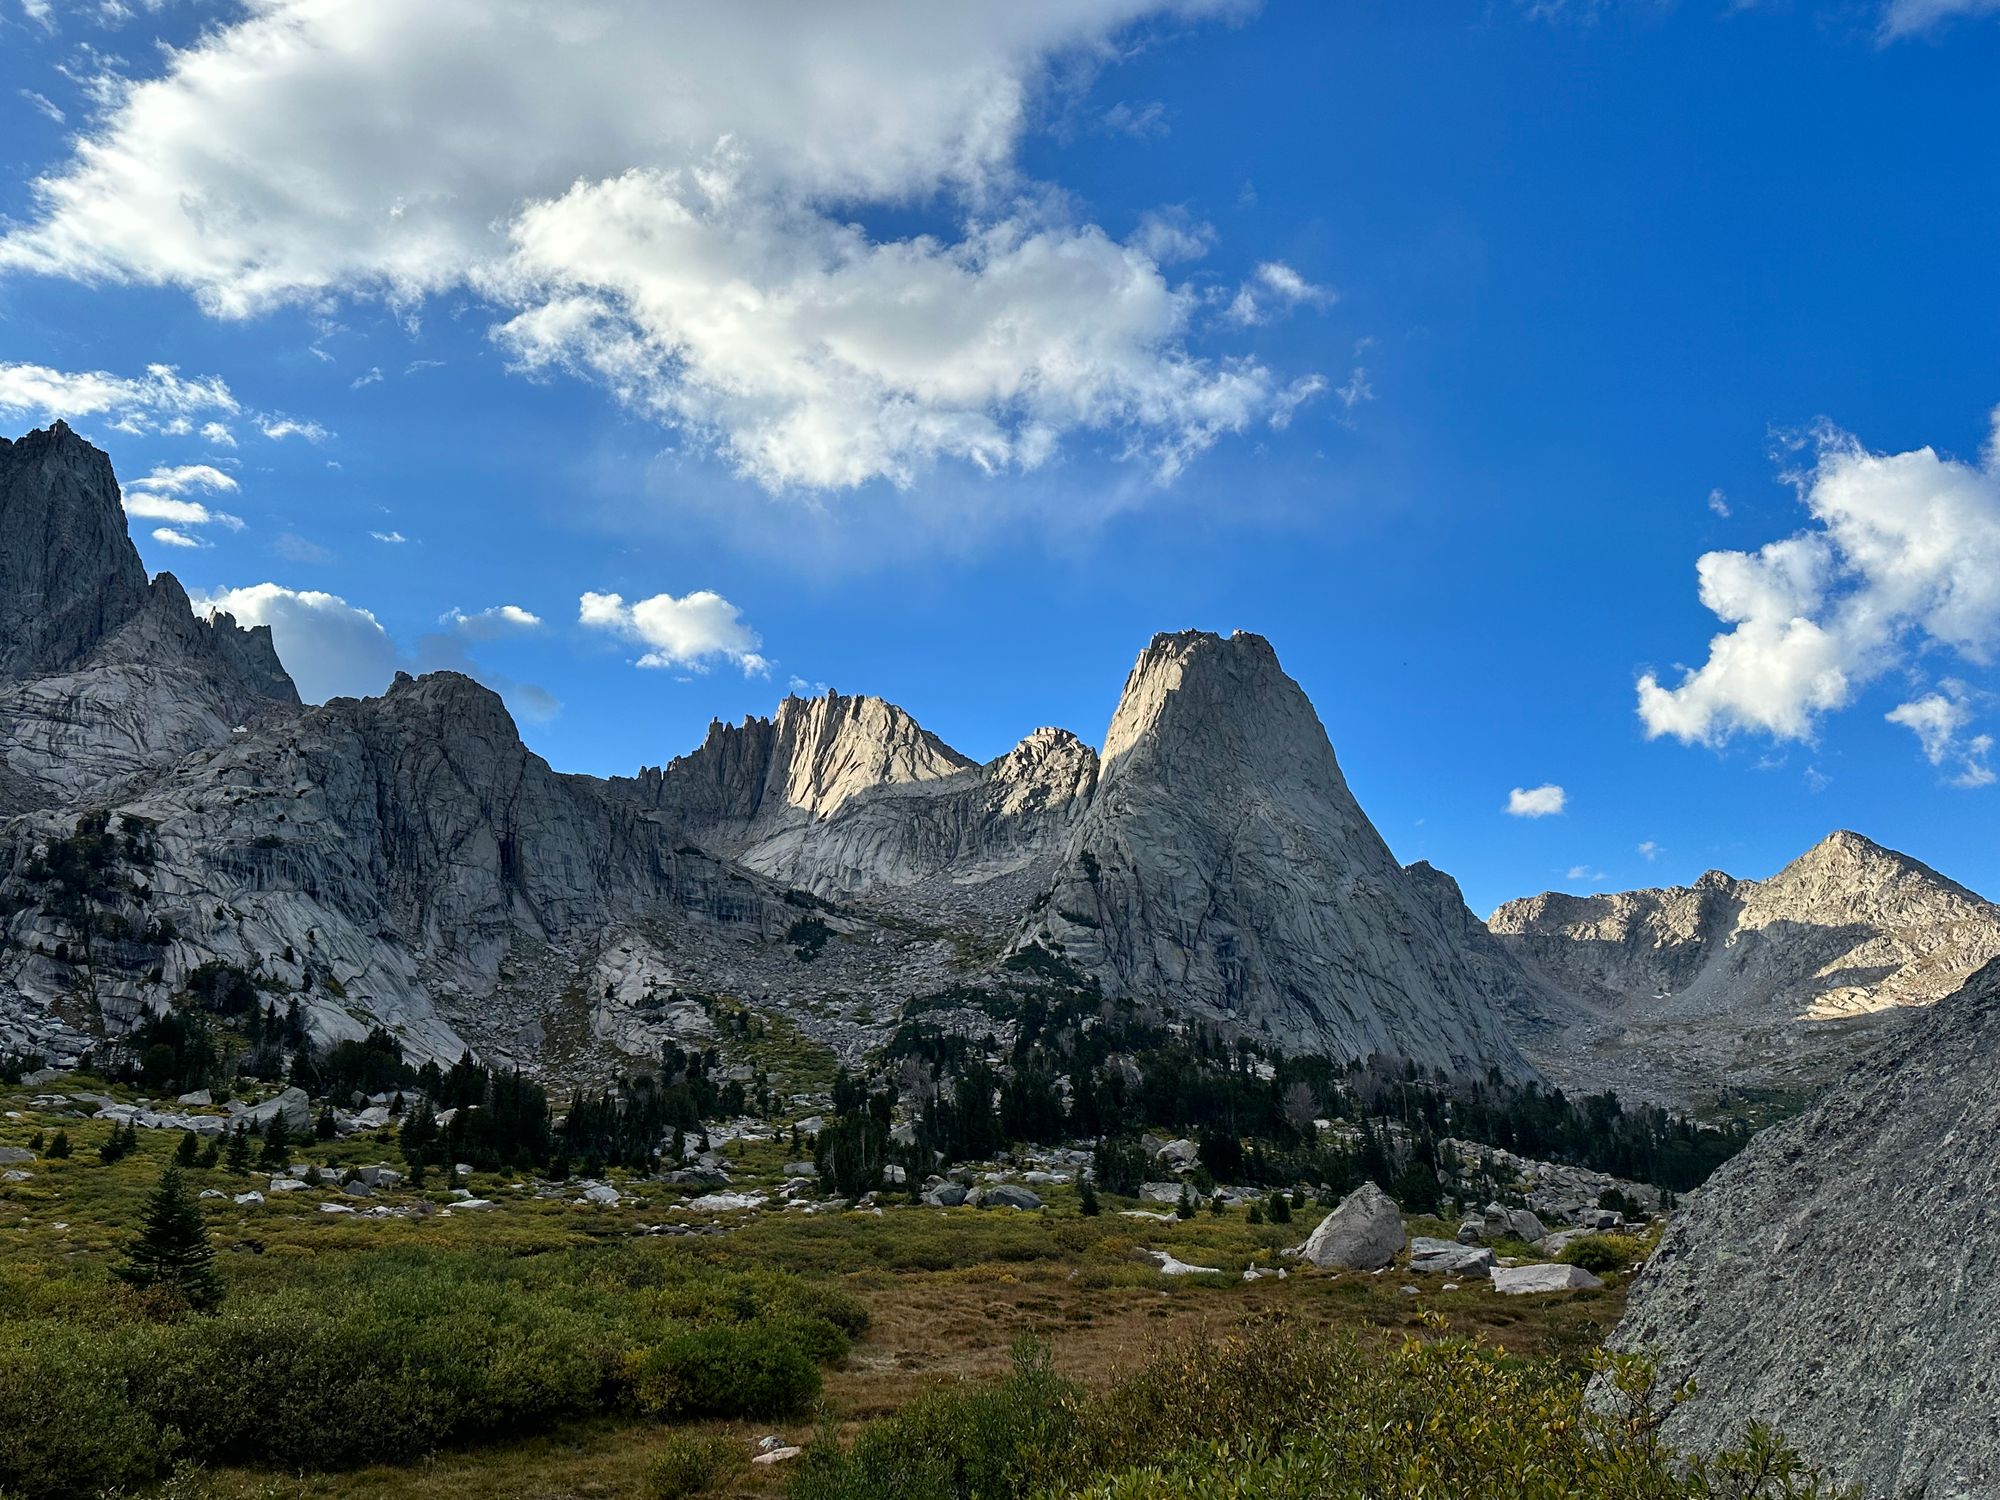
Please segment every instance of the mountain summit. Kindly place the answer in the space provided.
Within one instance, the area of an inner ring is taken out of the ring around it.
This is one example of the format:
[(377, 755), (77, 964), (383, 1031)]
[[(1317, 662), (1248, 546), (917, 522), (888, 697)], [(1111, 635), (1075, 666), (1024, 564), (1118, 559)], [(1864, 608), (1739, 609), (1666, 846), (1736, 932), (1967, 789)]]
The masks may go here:
[(0, 439), (0, 814), (64, 802), (129, 780), (203, 745), (218, 743), (235, 726), (268, 710), (297, 707), (297, 691), (278, 660), (268, 628), (241, 629), (225, 614), (199, 619), (178, 579), (166, 572), (150, 581), (126, 530), (122, 498), (108, 456), (60, 422), (10, 443)]
[(1262, 637), (1189, 632), (1156, 636), (1135, 663), (1107, 732), (1098, 788), (1025, 939), (1057, 949), (1116, 994), (1160, 998), (1295, 1047), (1343, 1053), (1400, 1052), (1449, 1071), (1531, 1072), (1503, 1030), (1495, 1005), (1422, 889), (1400, 866), (1354, 799), (1312, 705)]

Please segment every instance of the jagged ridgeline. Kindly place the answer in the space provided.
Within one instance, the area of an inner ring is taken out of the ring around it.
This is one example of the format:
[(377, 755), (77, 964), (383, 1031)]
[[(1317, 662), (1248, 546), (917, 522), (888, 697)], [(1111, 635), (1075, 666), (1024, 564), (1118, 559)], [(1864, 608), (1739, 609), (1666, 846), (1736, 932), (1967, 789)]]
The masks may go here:
[[(107, 456), (60, 423), (0, 447), (0, 1048), (67, 1061), (200, 993), (220, 973), (328, 1046), (383, 1030), (413, 1062), (479, 1056), (557, 1082), (594, 1082), (745, 1025), (824, 1073), (882, 1047), (911, 1006), (949, 1025), (940, 996), (969, 995), (968, 1026), (1032, 989), (1135, 1003), (1284, 1054), (1404, 1057), (1431, 1074), (1615, 1086), (1628, 1097), (1676, 1101), (1743, 1083), (1803, 1088), (1873, 1042), (1870, 1018), (1933, 998), (2000, 945), (2000, 914), (1977, 897), (1866, 841), (1836, 839), (1762, 887), (1717, 876), (1694, 892), (1515, 903), (1482, 925), (1441, 871), (1398, 863), (1353, 796), (1315, 709), (1259, 636), (1158, 635), (1136, 660), (1098, 752), (1069, 731), (1042, 727), (986, 765), (956, 752), (895, 705), (871, 697), (786, 698), (771, 718), (714, 726), (697, 750), (629, 779), (561, 775), (525, 748), (499, 697), (460, 674), (401, 677), (379, 697), (302, 705), (265, 632), (196, 613), (172, 575), (145, 576)], [(1773, 1046), (1735, 1046), (1746, 1003), (1785, 1039), (1794, 1066), (1768, 1069)]]

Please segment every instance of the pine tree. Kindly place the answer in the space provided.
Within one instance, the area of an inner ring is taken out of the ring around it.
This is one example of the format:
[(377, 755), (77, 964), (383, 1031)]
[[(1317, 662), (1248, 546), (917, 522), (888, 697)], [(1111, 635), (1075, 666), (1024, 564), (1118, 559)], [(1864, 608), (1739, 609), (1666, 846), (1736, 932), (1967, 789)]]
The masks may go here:
[(50, 1140), (46, 1154), (51, 1159), (67, 1159), (72, 1153), (72, 1146), (65, 1130), (58, 1129)]
[(272, 1117), (263, 1134), (259, 1165), (269, 1168), (281, 1167), (288, 1163), (290, 1146), (289, 1133), (281, 1111)]
[(1292, 1215), (1290, 1198), (1281, 1190), (1275, 1190), (1270, 1194), (1266, 1207), (1266, 1218), (1273, 1224), (1290, 1223)]
[(194, 1131), (186, 1130), (177, 1146), (175, 1154), (175, 1164), (183, 1168), (193, 1167), (198, 1159), (201, 1147), (200, 1139)]
[(198, 1169), (213, 1170), (219, 1163), (222, 1144), (220, 1136), (210, 1137), (195, 1164)]
[(37, 1130), (27, 1143), (27, 1149), (39, 1156), (43, 1153), (46, 1143), (43, 1132)]
[(1175, 1208), (1176, 1217), (1182, 1220), (1192, 1219), (1195, 1214), (1195, 1208), (1189, 1187), (1184, 1183), (1181, 1188), (1180, 1195)]
[(197, 1204), (186, 1187), (179, 1165), (169, 1164), (144, 1208), (140, 1235), (127, 1250), (123, 1264), (114, 1268), (114, 1274), (134, 1287), (170, 1290), (198, 1312), (212, 1312), (222, 1300), (224, 1290), (214, 1268), (214, 1255)]
[(230, 1134), (224, 1161), (227, 1170), (233, 1175), (246, 1175), (250, 1167), (249, 1140), (247, 1126), (240, 1124)]
[(332, 1106), (328, 1104), (323, 1106), (315, 1122), (315, 1135), (317, 1139), (323, 1141), (332, 1139), (337, 1134), (337, 1122)]
[(1093, 1182), (1088, 1178), (1083, 1178), (1080, 1188), (1080, 1201), (1079, 1210), (1081, 1215), (1087, 1217), (1097, 1217), (1102, 1211)]

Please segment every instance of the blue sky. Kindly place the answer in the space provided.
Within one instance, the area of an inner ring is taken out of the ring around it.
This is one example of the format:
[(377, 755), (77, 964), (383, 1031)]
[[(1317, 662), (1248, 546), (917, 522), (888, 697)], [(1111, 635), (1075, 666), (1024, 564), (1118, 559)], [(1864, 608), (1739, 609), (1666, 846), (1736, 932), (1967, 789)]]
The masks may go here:
[(1766, 874), (1835, 827), (1853, 827), (1999, 895), (1989, 748), (2000, 645), (2000, 476), (1984, 454), (2000, 395), (1998, 7), (1987, 0), (1349, 5), (1063, 0), (970, 12), (884, 3), (778, 24), (759, 7), (295, 0), (0, 4), (0, 423), (17, 432), (62, 412), (115, 457), (147, 563), (273, 628), (309, 691), (378, 687), (397, 666), (469, 668), (507, 694), (529, 743), (561, 769), (620, 773), (691, 749), (711, 718), (767, 712), (792, 684), (888, 696), (965, 752), (989, 758), (1044, 722), (1099, 739), (1132, 658), (1156, 629), (1259, 630), (1312, 697), (1363, 803), (1399, 855), (1451, 869), (1481, 912), (1512, 895)]

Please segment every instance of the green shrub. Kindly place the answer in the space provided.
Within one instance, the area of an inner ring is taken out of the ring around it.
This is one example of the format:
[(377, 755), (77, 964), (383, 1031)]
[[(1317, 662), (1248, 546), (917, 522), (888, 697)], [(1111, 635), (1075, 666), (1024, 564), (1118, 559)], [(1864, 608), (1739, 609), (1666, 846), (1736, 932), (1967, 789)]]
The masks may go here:
[(1626, 1270), (1643, 1259), (1645, 1252), (1644, 1244), (1634, 1237), (1614, 1234), (1594, 1234), (1571, 1241), (1558, 1256), (1564, 1262), (1598, 1275)]
[(633, 1378), (633, 1396), (642, 1410), (656, 1417), (775, 1418), (795, 1414), (809, 1404), (820, 1389), (820, 1371), (795, 1340), (794, 1331), (772, 1323), (754, 1322), (689, 1328), (670, 1335), (639, 1362)]
[(165, 1440), (156, 1423), (131, 1403), (133, 1373), (144, 1361), (149, 1329), (111, 1331), (39, 1321), (0, 1327), (0, 1467), (0, 1491), (17, 1500), (56, 1500), (92, 1496), (149, 1479), (163, 1468)]
[(646, 1472), (643, 1492), (647, 1500), (687, 1500), (714, 1492), (743, 1463), (738, 1444), (727, 1436), (693, 1433), (677, 1433), (668, 1437)]

